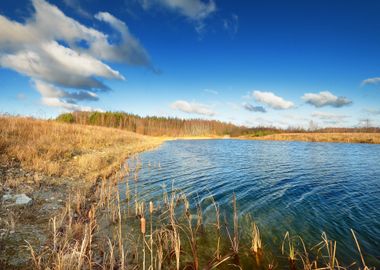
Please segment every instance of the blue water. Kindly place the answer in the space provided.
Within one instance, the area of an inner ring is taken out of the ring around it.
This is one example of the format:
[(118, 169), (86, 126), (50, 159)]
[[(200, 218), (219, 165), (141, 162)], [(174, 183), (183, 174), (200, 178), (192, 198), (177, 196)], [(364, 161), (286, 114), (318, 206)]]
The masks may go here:
[(139, 181), (143, 186), (143, 196), (148, 200), (161, 194), (163, 183), (168, 187), (174, 186), (186, 192), (190, 197), (205, 198), (212, 194), (222, 208), (230, 209), (232, 194), (236, 194), (240, 214), (250, 213), (259, 225), (263, 235), (279, 242), (287, 230), (302, 236), (311, 247), (321, 241), (321, 232), (326, 232), (328, 237), (338, 241), (338, 254), (348, 263), (357, 258), (357, 251), (349, 228), (355, 229), (368, 265), (380, 266), (380, 145), (357, 144), (288, 142), (269, 141), (222, 140), (187, 140), (167, 142), (156, 150), (139, 155), (143, 165), (139, 175)]

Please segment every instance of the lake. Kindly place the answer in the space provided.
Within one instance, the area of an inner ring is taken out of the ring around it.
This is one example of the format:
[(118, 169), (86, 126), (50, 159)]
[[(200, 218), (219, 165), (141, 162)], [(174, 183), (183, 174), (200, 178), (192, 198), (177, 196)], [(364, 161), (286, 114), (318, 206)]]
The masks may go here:
[(358, 259), (358, 254), (349, 228), (355, 229), (368, 264), (380, 267), (380, 145), (331, 143), (318, 143), (238, 140), (179, 140), (167, 142), (158, 149), (140, 154), (142, 167), (139, 173), (139, 183), (142, 196), (147, 201), (161, 196), (163, 183), (169, 188), (173, 186), (185, 192), (189, 197), (200, 201), (212, 195), (225, 211), (231, 211), (232, 194), (236, 195), (240, 215), (251, 214), (261, 229), (264, 238), (278, 246), (287, 230), (301, 236), (310, 247), (320, 242), (322, 232), (326, 232), (329, 238), (338, 241), (338, 255), (349, 264), (353, 259)]

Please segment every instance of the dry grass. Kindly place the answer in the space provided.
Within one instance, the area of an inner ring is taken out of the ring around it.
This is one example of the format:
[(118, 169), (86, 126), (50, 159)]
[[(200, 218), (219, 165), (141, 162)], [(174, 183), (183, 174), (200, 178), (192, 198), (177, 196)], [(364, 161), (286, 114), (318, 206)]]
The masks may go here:
[(95, 179), (101, 176), (107, 176), (110, 174), (124, 162), (127, 157), (136, 153), (155, 147), (164, 140), (140, 135), (130, 132), (109, 128), (68, 124), (17, 117), (0, 117), (0, 161), (4, 164), (9, 164), (15, 160), (20, 161), (23, 168), (43, 173), (47, 175), (62, 176), (67, 176), (71, 178), (76, 178)]
[(286, 133), (282, 134), (274, 134), (265, 136), (257, 137), (241, 137), (245, 139), (262, 140), (295, 141), (318, 142), (330, 142), (353, 143), (363, 143), (380, 144), (380, 133)]

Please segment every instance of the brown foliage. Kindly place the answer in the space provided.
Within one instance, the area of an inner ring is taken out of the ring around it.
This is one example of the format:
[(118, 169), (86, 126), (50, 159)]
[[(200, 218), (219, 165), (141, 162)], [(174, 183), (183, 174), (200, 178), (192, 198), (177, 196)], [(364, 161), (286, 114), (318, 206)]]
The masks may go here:
[(0, 161), (7, 164), (13, 160), (19, 161), (23, 167), (50, 175), (76, 177), (92, 178), (108, 175), (129, 156), (138, 152), (157, 146), (162, 140), (155, 138), (148, 138), (144, 136), (121, 130), (102, 127), (93, 127), (39, 120), (29, 118), (13, 117), (0, 117), (0, 146), (1, 152)]

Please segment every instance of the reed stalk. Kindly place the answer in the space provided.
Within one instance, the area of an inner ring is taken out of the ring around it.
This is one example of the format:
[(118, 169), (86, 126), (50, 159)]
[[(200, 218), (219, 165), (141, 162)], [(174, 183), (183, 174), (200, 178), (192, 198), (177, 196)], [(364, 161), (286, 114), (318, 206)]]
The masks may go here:
[(120, 265), (120, 269), (123, 270), (124, 270), (126, 266), (125, 263), (124, 247), (123, 243), (122, 230), (122, 224), (120, 200), (120, 196), (118, 190), (117, 190), (116, 194), (117, 198), (117, 202), (118, 220), (118, 237), (119, 249)]
[(236, 196), (234, 192), (233, 197), (233, 223), (234, 233), (232, 249), (235, 255), (238, 255), (239, 251), (239, 240), (238, 215), (237, 209)]
[(150, 269), (153, 270), (154, 270), (154, 260), (153, 241), (153, 219), (154, 205), (152, 201), (151, 200), (149, 204), (150, 222), (150, 245), (151, 263)]
[(369, 268), (366, 264), (364, 258), (358, 241), (355, 233), (353, 229), (351, 229), (351, 232), (355, 241), (356, 245), (357, 248), (361, 259), (362, 265), (364, 270), (368, 270)]

